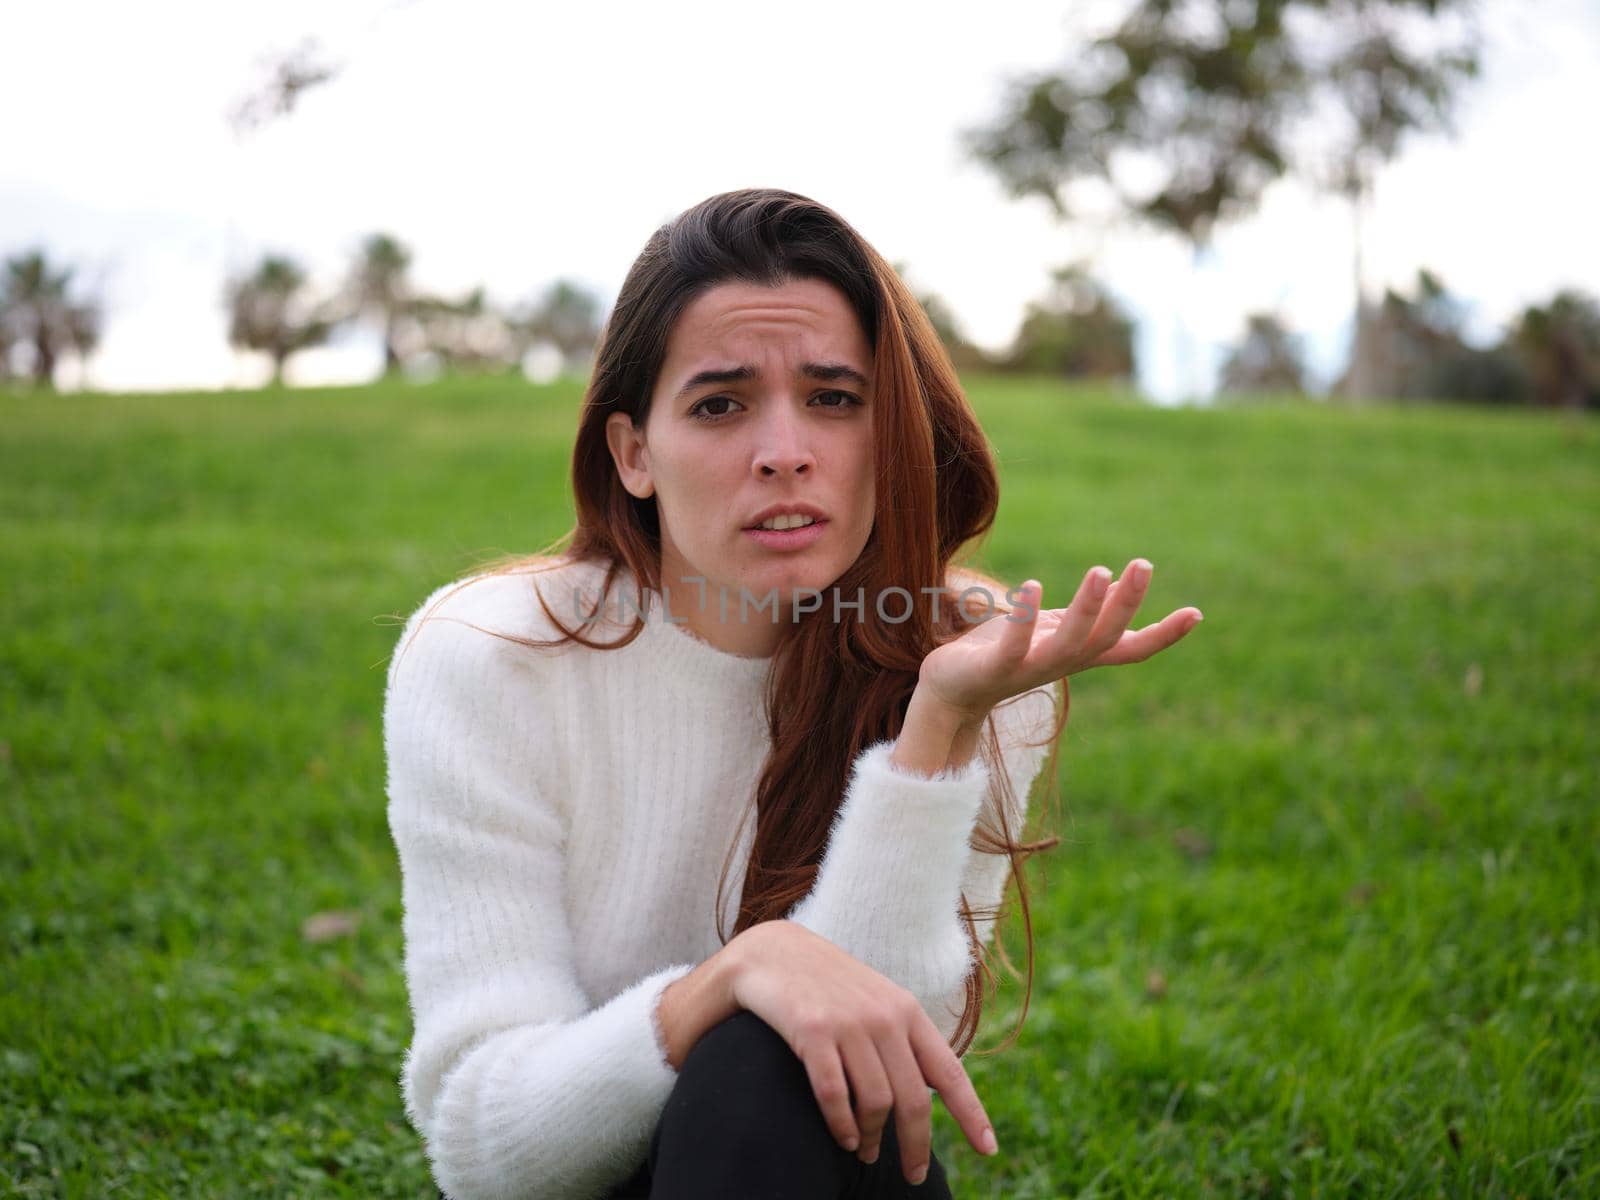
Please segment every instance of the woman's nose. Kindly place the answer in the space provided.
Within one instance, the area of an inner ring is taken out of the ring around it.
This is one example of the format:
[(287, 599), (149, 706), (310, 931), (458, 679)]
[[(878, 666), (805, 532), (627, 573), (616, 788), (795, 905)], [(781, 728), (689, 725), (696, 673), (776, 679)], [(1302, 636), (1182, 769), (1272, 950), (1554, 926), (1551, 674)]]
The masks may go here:
[[(808, 435), (801, 420), (789, 411), (775, 411), (761, 426), (754, 462), (757, 472), (766, 476), (775, 473), (801, 473), (810, 468), (814, 461)], [(785, 405), (775, 407), (780, 410), (788, 409)]]

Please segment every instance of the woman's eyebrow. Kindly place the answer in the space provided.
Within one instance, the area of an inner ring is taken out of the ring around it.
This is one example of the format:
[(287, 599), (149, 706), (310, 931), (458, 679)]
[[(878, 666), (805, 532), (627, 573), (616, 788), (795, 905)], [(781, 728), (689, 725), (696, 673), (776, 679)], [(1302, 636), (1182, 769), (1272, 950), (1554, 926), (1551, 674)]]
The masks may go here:
[[(697, 388), (709, 385), (749, 381), (760, 378), (761, 370), (755, 364), (744, 364), (734, 367), (710, 368), (696, 372), (679, 391), (674, 399), (682, 399)], [(867, 378), (862, 372), (845, 363), (829, 363), (807, 362), (799, 365), (796, 376), (807, 377), (827, 382), (850, 381), (863, 388), (870, 386)]]

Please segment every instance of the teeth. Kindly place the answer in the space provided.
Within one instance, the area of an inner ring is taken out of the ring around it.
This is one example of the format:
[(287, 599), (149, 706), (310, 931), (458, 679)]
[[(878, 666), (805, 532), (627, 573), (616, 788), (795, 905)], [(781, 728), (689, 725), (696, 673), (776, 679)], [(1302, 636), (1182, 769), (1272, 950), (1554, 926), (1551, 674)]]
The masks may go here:
[(761, 524), (760, 528), (768, 530), (784, 530), (802, 527), (814, 523), (815, 519), (805, 515), (797, 514), (789, 514), (771, 518)]

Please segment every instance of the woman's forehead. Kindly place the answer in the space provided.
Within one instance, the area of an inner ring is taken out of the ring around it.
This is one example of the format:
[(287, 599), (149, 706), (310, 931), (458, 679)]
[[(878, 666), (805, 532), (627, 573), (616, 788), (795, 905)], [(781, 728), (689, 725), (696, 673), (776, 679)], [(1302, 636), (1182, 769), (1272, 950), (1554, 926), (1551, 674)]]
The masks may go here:
[(869, 374), (868, 346), (849, 303), (837, 289), (822, 281), (800, 280), (774, 289), (741, 282), (723, 284), (696, 298), (676, 320), (668, 345), (664, 372), (681, 375), (749, 365), (750, 361), (780, 353), (814, 362), (823, 360), (847, 365), (863, 375)]

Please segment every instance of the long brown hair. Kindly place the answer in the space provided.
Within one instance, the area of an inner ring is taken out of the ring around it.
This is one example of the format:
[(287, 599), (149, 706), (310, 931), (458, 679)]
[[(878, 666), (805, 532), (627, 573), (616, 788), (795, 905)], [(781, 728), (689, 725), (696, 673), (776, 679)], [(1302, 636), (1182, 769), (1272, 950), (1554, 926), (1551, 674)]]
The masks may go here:
[[(608, 448), (604, 425), (611, 412), (626, 412), (636, 429), (644, 425), (673, 326), (689, 302), (720, 283), (735, 281), (774, 287), (799, 279), (825, 280), (846, 296), (873, 350), (876, 510), (873, 531), (857, 560), (824, 592), (874, 598), (893, 586), (910, 594), (910, 615), (897, 622), (882, 621), (870, 602), (858, 620), (831, 621), (817, 612), (786, 626), (768, 677), (766, 712), (772, 744), (755, 792), (756, 830), (733, 933), (786, 915), (811, 889), (856, 755), (869, 744), (898, 737), (924, 656), (972, 626), (973, 611), (961, 601), (934, 604), (934, 589), (948, 589), (957, 575), (999, 597), (1006, 591), (996, 578), (952, 562), (958, 550), (990, 531), (999, 502), (994, 458), (947, 353), (922, 307), (889, 263), (831, 208), (792, 192), (762, 187), (709, 196), (657, 229), (633, 264), (606, 323), (583, 402), (572, 460), (576, 526), (538, 553), (497, 557), (473, 574), (539, 571), (577, 560), (602, 564), (604, 601), (624, 565), (638, 583), (637, 613), (645, 613), (645, 593), (660, 592), (661, 542), (655, 497), (637, 499), (624, 488)], [(992, 715), (979, 742), (993, 784), (970, 845), (978, 852), (1008, 855), (1020, 898), (1028, 946), (1027, 987), (1014, 1038), (1031, 997), (1033, 942), (1023, 863), (1060, 839), (1018, 842), (1007, 817), (1014, 804)], [(965, 896), (961, 910), (976, 954), (952, 1048), (964, 1054), (976, 1034), (986, 990), (995, 980)], [(496, 633), (532, 647), (575, 641), (598, 650), (625, 646), (643, 630), (642, 617), (617, 642), (592, 641), (582, 630), (611, 606), (604, 602), (575, 630), (562, 625), (540, 593), (541, 607), (564, 636), (547, 642)], [(1044, 774), (1055, 800), (1059, 741), (1067, 716), (1067, 689), (1062, 679)], [(738, 831), (734, 831), (715, 901), (723, 943), (722, 899)], [(1001, 907), (980, 914), (994, 918), (998, 952)], [(999, 603), (981, 615), (1010, 611)]]

